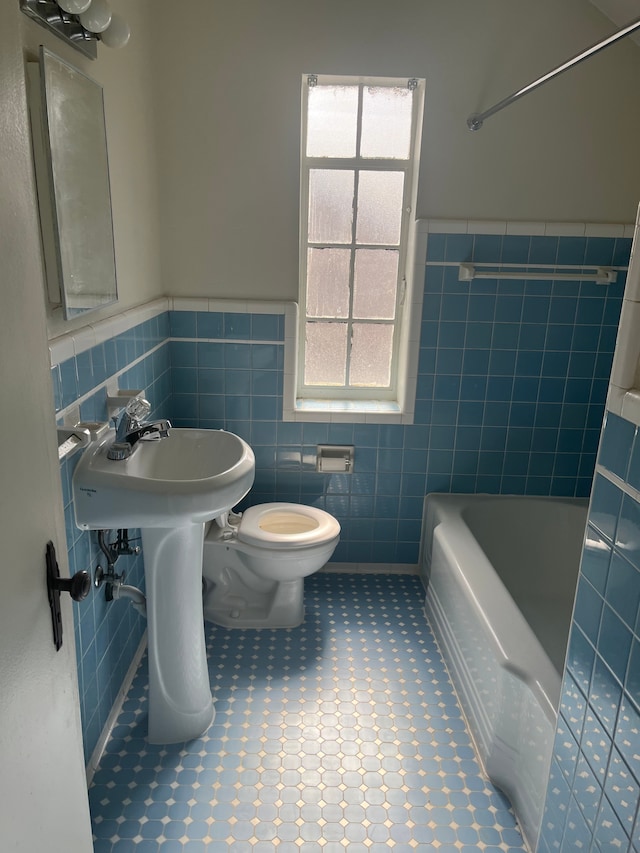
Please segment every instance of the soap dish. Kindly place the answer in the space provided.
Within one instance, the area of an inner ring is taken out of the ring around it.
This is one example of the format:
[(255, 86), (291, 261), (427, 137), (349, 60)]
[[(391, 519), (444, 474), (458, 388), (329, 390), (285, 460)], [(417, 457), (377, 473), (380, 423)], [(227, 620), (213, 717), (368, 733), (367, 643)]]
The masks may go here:
[(109, 423), (105, 422), (79, 422), (76, 426), (77, 429), (89, 431), (90, 440), (94, 441), (102, 439), (107, 433), (109, 429)]

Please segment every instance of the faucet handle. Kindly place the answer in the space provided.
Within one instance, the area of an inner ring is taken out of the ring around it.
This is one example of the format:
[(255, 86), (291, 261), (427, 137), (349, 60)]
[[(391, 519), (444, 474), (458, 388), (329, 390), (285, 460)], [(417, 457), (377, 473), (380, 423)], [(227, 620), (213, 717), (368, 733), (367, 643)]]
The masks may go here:
[(129, 400), (125, 408), (126, 413), (132, 418), (141, 421), (151, 412), (151, 404), (145, 397), (132, 397)]

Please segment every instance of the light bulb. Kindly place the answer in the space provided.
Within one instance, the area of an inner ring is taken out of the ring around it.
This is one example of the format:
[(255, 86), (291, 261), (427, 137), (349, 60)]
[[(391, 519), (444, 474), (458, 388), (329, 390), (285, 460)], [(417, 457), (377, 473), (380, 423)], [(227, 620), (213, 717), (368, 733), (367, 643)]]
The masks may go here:
[(123, 47), (128, 43), (130, 36), (130, 29), (128, 23), (120, 14), (113, 13), (109, 26), (102, 32), (100, 37), (102, 42), (107, 46), (111, 48), (119, 48)]
[(79, 15), (87, 10), (91, 4), (91, 0), (58, 0), (58, 5), (62, 9), (70, 14)]
[(107, 29), (111, 21), (112, 13), (110, 8), (105, 0), (93, 0), (87, 10), (79, 15), (80, 22), (84, 28), (90, 32), (96, 33), (100, 33)]

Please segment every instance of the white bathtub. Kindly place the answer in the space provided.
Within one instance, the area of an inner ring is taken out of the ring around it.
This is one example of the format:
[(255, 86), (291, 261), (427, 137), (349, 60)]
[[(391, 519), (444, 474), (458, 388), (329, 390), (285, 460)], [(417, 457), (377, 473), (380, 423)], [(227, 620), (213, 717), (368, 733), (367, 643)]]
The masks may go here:
[(587, 500), (477, 495), (431, 495), (425, 497), (420, 569), (427, 590), (426, 611), (449, 670), (487, 775), (510, 798), (528, 844), (535, 849), (543, 805), (555, 728), (563, 668), (587, 513)]

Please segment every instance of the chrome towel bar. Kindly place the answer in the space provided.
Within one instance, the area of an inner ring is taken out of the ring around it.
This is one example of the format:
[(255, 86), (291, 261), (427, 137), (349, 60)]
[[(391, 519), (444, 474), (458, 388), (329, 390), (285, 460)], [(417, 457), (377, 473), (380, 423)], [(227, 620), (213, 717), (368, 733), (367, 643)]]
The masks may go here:
[(530, 267), (517, 270), (511, 269), (504, 271), (485, 269), (478, 269), (473, 264), (463, 263), (459, 266), (458, 281), (471, 281), (475, 279), (511, 279), (585, 281), (594, 282), (598, 284), (611, 284), (616, 282), (617, 276), (617, 271), (610, 267), (595, 267), (595, 272), (590, 273), (580, 272), (568, 272), (542, 271)]

